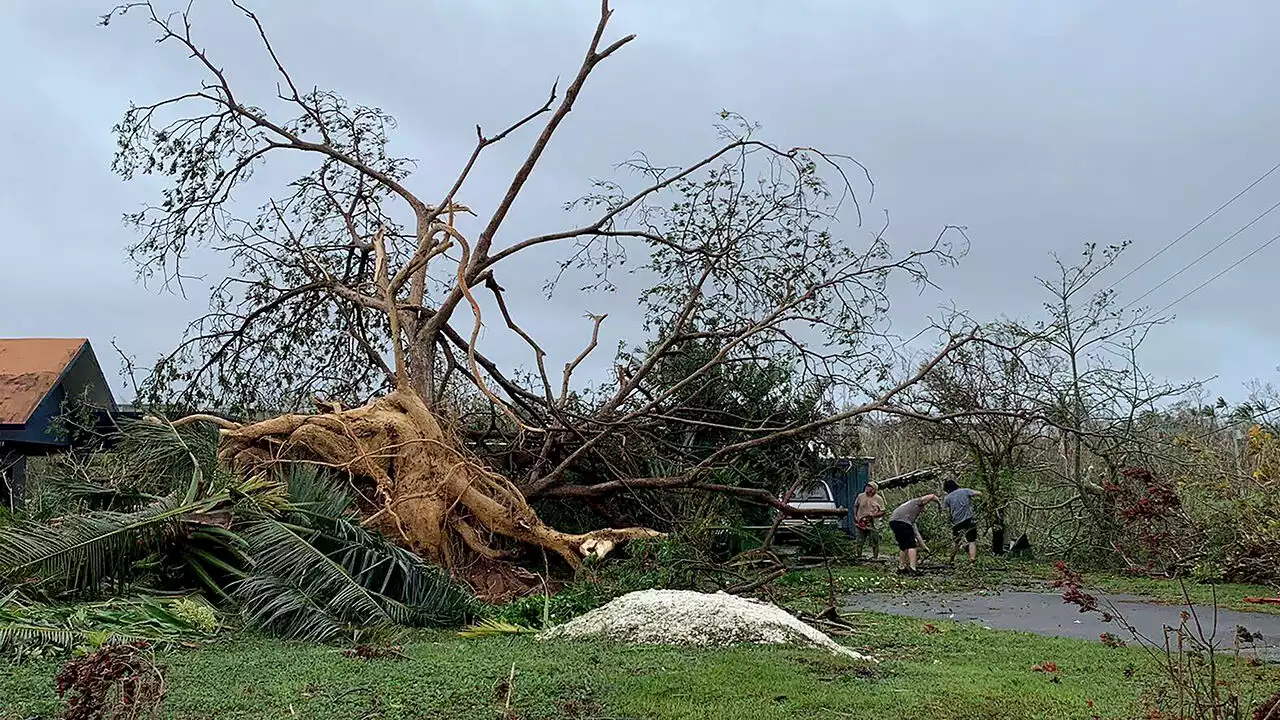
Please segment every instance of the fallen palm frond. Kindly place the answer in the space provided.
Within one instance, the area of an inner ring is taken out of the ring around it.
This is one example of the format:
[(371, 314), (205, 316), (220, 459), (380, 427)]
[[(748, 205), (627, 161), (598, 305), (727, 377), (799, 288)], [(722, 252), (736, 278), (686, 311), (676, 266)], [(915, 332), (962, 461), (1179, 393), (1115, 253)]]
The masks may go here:
[(193, 514), (207, 512), (217, 505), (216, 500), (205, 500), (184, 505), (173, 499), (163, 499), (137, 511), (128, 513), (105, 511), (65, 517), (48, 524), (28, 522), (0, 528), (0, 577), (12, 582), (31, 580), (56, 583), (58, 590), (90, 594), (99, 592), (107, 581), (120, 588), (129, 583), (137, 574), (139, 563), (147, 557), (161, 552), (168, 537), (181, 530), (186, 518)]
[(236, 583), (234, 596), (239, 603), (246, 622), (250, 626), (267, 633), (288, 639), (327, 642), (337, 640), (346, 634), (346, 626), (333, 616), (322, 600), (314, 597), (299, 587), (280, 578), (258, 574)]
[(241, 604), (248, 622), (259, 629), (292, 638), (325, 641), (339, 638), (351, 626), (377, 627), (404, 626), (417, 627), (447, 625), (460, 621), (468, 609), (468, 598), (442, 571), (359, 524), (347, 493), (311, 468), (298, 467), (288, 479), (291, 509), (279, 515), (261, 515), (246, 524), (242, 532), (255, 568), (252, 575), (234, 584), (233, 597)]
[(200, 496), (218, 490), (230, 480), (230, 476), (221, 469), (217, 461), (218, 432), (205, 426), (195, 425), (176, 427), (169, 423), (152, 420), (123, 420), (113, 438), (116, 453), (124, 459), (123, 470), (130, 479), (141, 482), (142, 487), (158, 494), (183, 493), (187, 503)]
[[(331, 641), (347, 636), (357, 627), (370, 631), (456, 624), (468, 614), (470, 599), (442, 570), (363, 526), (347, 489), (313, 466), (280, 466), (270, 473), (236, 477), (216, 468), (215, 440), (191, 427), (176, 428), (160, 422), (136, 422), (123, 427), (115, 452), (121, 455), (103, 466), (155, 477), (137, 482), (123, 482), (118, 475), (104, 475), (97, 485), (89, 474), (78, 480), (79, 492), (93, 496), (97, 487), (111, 509), (71, 514), (46, 523), (24, 522), (0, 527), (0, 583), (20, 587), (31, 597), (59, 598), (120, 593), (142, 586), (184, 591), (198, 589), (229, 606), (237, 606), (252, 627), (298, 640)], [(90, 633), (101, 632), (123, 639), (144, 638), (103, 617), (103, 626), (32, 622), (11, 616), (7, 638), (45, 641), (62, 646), (105, 639)], [(158, 497), (120, 488), (144, 487), (169, 490), (168, 496)]]
[(115, 600), (97, 603), (66, 605), (48, 605), (25, 603), (8, 598), (0, 607), (0, 651), (31, 646), (52, 646), (64, 650), (140, 641), (161, 645), (209, 638), (217, 629), (216, 618), (206, 605), (191, 599), (165, 600), (146, 598), (138, 600)]
[(537, 634), (536, 629), (495, 619), (484, 619), (465, 628), (458, 632), (458, 636), (464, 638), (480, 638), (510, 635)]

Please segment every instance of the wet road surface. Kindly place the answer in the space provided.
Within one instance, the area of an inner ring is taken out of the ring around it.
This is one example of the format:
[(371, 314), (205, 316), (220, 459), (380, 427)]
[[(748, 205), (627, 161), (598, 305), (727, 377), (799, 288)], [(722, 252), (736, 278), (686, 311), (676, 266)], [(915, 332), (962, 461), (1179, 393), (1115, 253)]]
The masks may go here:
[[(851, 596), (844, 599), (843, 611), (874, 611), (929, 620), (953, 620), (959, 622), (977, 622), (988, 628), (1025, 631), (1043, 635), (1099, 641), (1099, 634), (1109, 632), (1126, 641), (1131, 641), (1131, 636), (1119, 622), (1105, 623), (1097, 613), (1080, 613), (1078, 607), (1064, 603), (1059, 593), (1013, 590), (943, 594), (874, 594)], [(1238, 625), (1263, 636), (1254, 643), (1259, 656), (1270, 661), (1280, 661), (1280, 615), (1218, 609), (1214, 646), (1229, 652), (1234, 646)], [(1160, 645), (1164, 643), (1164, 625), (1178, 627), (1183, 606), (1156, 604), (1145, 598), (1120, 594), (1098, 595), (1098, 598), (1114, 604), (1130, 626)], [(1207, 637), (1214, 632), (1215, 613), (1211, 607), (1196, 606), (1196, 612)]]

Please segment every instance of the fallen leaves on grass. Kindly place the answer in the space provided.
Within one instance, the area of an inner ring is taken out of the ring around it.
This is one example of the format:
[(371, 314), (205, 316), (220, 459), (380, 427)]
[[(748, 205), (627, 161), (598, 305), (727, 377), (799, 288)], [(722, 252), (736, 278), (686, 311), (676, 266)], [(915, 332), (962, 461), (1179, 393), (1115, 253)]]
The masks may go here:
[(1277, 692), (1257, 707), (1253, 715), (1253, 720), (1272, 720), (1280, 716), (1280, 692)]
[(599, 702), (593, 699), (568, 699), (557, 701), (556, 705), (563, 718), (573, 719), (580, 718), (592, 718), (600, 716), (604, 711), (604, 706)]
[(402, 646), (381, 647), (366, 645), (359, 645), (353, 648), (342, 650), (343, 657), (368, 661), (382, 659), (408, 659), (408, 656), (404, 654)]
[(1127, 644), (1124, 640), (1109, 632), (1103, 632), (1099, 637), (1102, 643), (1108, 647), (1113, 648), (1123, 647)]

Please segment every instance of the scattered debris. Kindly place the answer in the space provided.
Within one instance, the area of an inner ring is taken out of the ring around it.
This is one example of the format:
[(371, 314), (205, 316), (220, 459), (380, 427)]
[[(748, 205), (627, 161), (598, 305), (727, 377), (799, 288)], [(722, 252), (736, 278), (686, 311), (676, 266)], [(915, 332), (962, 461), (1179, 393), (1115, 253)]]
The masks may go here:
[(67, 708), (64, 717), (68, 720), (134, 720), (157, 717), (165, 698), (166, 690), (163, 667), (156, 664), (149, 644), (141, 641), (128, 644), (106, 645), (87, 655), (69, 660), (55, 677), (58, 697), (67, 699)]
[(1123, 647), (1127, 645), (1125, 641), (1114, 634), (1109, 632), (1103, 632), (1099, 637), (1102, 643), (1108, 647), (1113, 648)]
[(569, 719), (578, 718), (592, 718), (602, 715), (605, 707), (598, 701), (590, 698), (586, 699), (572, 699), (561, 700), (556, 703), (561, 717)]
[(797, 645), (818, 648), (854, 659), (870, 661), (875, 659), (839, 645), (828, 636), (775, 606), (723, 593), (713, 594), (679, 590), (646, 590), (628, 594), (567, 623), (540, 633), (539, 639), (605, 638), (628, 643), (719, 647), (737, 644)]
[(395, 646), (383, 647), (361, 644), (353, 648), (342, 650), (343, 657), (363, 660), (394, 659), (408, 659), (408, 655), (404, 654), (402, 646)]
[(495, 699), (502, 699), (503, 705), (500, 715), (503, 720), (512, 719), (516, 717), (512, 710), (511, 705), (512, 694), (514, 690), (514, 683), (516, 666), (513, 661), (508, 677), (499, 681), (496, 686), (494, 692)]
[(1280, 692), (1277, 692), (1258, 706), (1253, 715), (1253, 720), (1273, 720), (1280, 717)]
[(829, 606), (817, 615), (801, 613), (797, 616), (801, 621), (833, 637), (849, 637), (855, 634), (856, 630), (855, 626), (842, 617), (834, 606)]

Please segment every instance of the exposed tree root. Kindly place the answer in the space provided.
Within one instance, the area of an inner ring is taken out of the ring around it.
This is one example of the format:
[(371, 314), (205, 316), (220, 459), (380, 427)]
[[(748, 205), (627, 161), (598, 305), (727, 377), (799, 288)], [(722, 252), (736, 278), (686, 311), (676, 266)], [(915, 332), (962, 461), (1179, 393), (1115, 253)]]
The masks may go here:
[(401, 389), (357, 409), (324, 408), (316, 415), (291, 414), (223, 431), (219, 456), (223, 462), (240, 469), (259, 469), (283, 462), (317, 463), (373, 481), (376, 492), (369, 521), (419, 553), (464, 578), (476, 560), (491, 573), (494, 562), (507, 556), (491, 543), (496, 535), (554, 552), (575, 568), (587, 557), (604, 557), (619, 543), (634, 539), (660, 537), (660, 533), (645, 528), (607, 529), (581, 534), (562, 533), (544, 524), (512, 482), (478, 464), (452, 437), (448, 436), (417, 394)]

